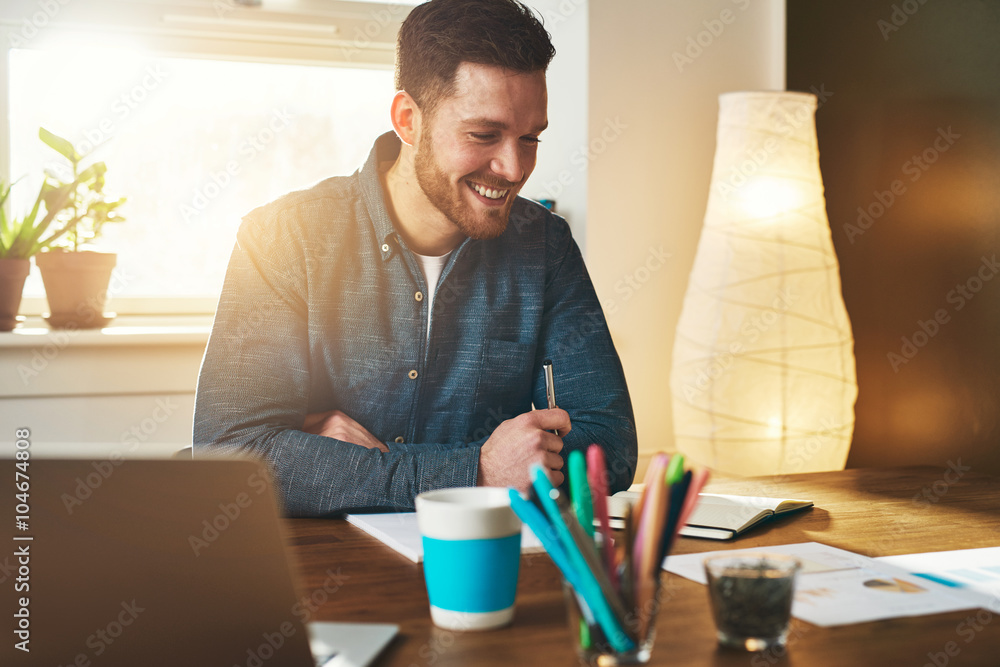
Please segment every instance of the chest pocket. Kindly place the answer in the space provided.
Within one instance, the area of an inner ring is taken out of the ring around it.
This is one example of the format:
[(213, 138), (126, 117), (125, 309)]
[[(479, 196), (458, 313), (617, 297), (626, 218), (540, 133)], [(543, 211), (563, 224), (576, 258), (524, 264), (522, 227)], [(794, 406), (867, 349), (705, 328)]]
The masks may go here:
[(474, 410), (474, 423), (476, 430), (471, 436), (482, 436), (484, 431), (488, 436), (501, 422), (530, 410), (532, 401), (532, 373), (536, 345), (503, 340), (487, 339), (484, 346), (479, 378), (477, 383)]

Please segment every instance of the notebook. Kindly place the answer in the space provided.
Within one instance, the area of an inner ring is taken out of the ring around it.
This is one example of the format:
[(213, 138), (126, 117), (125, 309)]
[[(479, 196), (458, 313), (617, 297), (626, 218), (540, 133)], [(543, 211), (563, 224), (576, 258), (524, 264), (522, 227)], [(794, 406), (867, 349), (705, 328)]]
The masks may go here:
[[(8, 554), (19, 548), (27, 563), (26, 588), (15, 595), (0, 595), (0, 617), (11, 619), (27, 608), (26, 635), (10, 635), (0, 650), (0, 664), (52, 665), (89, 664), (111, 666), (154, 664), (201, 665), (236, 665), (360, 667), (369, 663), (399, 630), (395, 624), (312, 623), (295, 589), (269, 473), (256, 462), (237, 460), (62, 460), (33, 458), (28, 461), (0, 460), (0, 478), (27, 482), (26, 506), (15, 511), (15, 501), (0, 503), (0, 515)], [(329, 580), (318, 584), (332, 590), (352, 583), (337, 579), (336, 564), (331, 564)], [(24, 640), (27, 653), (14, 646)]]
[[(806, 500), (742, 496), (706, 493), (700, 493), (698, 503), (685, 525), (681, 529), (679, 534), (683, 536), (720, 540), (732, 539), (760, 524), (774, 517), (796, 512), (812, 507), (814, 502)], [(623, 516), (625, 506), (636, 503), (640, 494), (634, 491), (622, 491), (609, 498), (609, 511), (611, 515), (619, 518)]]
[[(423, 562), (422, 540), (414, 511), (403, 513), (359, 514), (344, 515), (346, 520), (382, 542), (415, 563)], [(539, 540), (527, 525), (522, 525), (521, 553), (531, 553), (544, 552), (544, 548)]]

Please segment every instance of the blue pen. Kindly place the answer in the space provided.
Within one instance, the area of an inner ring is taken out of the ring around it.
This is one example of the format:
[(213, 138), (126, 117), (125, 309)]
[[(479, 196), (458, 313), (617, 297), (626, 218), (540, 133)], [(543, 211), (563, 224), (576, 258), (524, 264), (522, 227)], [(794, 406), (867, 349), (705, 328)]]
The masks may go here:
[(614, 649), (619, 652), (625, 652), (635, 649), (635, 644), (625, 632), (611, 607), (608, 599), (604, 594), (592, 568), (588, 564), (572, 536), (553, 495), (558, 496), (558, 492), (553, 488), (543, 468), (537, 464), (532, 464), (531, 469), (533, 485), (547, 515), (554, 526), (571, 565), (578, 574), (581, 586), (578, 590), (593, 612), (599, 625)]
[[(523, 498), (516, 489), (508, 488), (512, 511), (530, 528), (540, 541), (552, 560), (575, 591), (582, 590), (577, 572), (571, 565), (554, 529), (538, 508), (531, 502)], [(589, 624), (594, 624), (595, 620), (593, 614), (588, 605), (577, 595), (581, 612)]]

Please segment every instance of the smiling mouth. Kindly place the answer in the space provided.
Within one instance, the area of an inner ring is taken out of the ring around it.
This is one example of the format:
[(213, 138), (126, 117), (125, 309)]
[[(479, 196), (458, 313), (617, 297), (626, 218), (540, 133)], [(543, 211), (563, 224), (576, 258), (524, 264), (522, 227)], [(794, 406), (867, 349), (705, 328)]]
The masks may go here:
[(510, 191), (510, 189), (502, 189), (490, 188), (470, 181), (466, 181), (467, 185), (475, 192), (486, 199), (499, 202), (505, 199)]

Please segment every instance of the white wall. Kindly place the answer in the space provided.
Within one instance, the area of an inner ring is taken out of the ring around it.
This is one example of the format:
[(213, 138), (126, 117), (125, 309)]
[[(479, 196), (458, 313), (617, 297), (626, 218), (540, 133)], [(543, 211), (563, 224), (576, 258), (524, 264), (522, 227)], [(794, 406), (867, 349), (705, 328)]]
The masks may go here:
[(585, 159), (588, 128), (588, 0), (530, 0), (527, 4), (540, 13), (557, 52), (547, 72), (549, 129), (542, 134), (536, 169), (522, 191), (525, 196), (535, 199), (556, 199), (556, 212), (567, 219), (581, 248), (585, 251), (587, 216), (587, 163)]
[[(593, 153), (589, 168), (587, 260), (624, 365), (636, 414), (641, 456), (673, 448), (669, 379), (673, 338), (704, 215), (714, 151), (718, 95), (724, 91), (784, 88), (784, 2), (777, 0), (637, 0), (591, 0), (590, 5), (589, 132)], [(691, 61), (675, 62), (674, 53), (688, 56)]]

